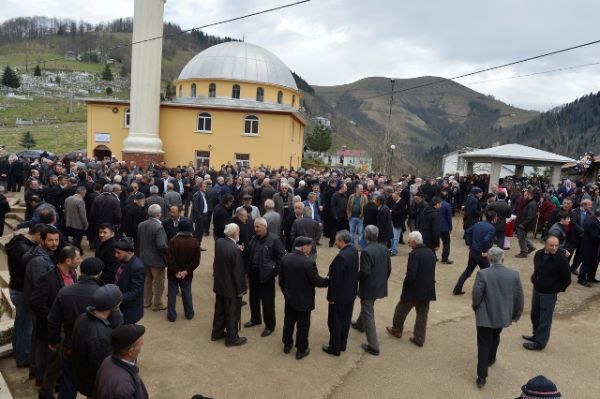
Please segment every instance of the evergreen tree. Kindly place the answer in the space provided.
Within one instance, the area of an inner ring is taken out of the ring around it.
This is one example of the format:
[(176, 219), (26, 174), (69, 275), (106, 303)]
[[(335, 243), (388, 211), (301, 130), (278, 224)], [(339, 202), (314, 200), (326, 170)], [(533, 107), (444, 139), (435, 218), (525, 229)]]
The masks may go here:
[(35, 69), (34, 70), (34, 76), (38, 76), (38, 77), (42, 76), (41, 71), (41, 69), (39, 65), (40, 64), (36, 65)]
[(12, 88), (16, 88), (20, 87), (20, 82), (18, 77), (16, 73), (7, 65), (2, 76), (1, 83), (2, 85), (7, 86)]
[(102, 80), (111, 81), (113, 80), (113, 75), (109, 65), (107, 63), (105, 66), (104, 72), (103, 70), (101, 77), (102, 77)]
[(38, 144), (30, 131), (25, 131), (27, 132), (24, 132), (21, 138), (20, 145), (28, 150), (33, 147), (34, 147)]
[(111, 87), (107, 87), (106, 89), (106, 93), (108, 96), (112, 95), (113, 91)]
[(313, 129), (311, 133), (310, 132), (306, 138), (306, 143), (311, 150), (321, 152), (329, 150), (331, 146), (332, 142), (331, 133), (331, 129), (327, 127), (317, 124)]

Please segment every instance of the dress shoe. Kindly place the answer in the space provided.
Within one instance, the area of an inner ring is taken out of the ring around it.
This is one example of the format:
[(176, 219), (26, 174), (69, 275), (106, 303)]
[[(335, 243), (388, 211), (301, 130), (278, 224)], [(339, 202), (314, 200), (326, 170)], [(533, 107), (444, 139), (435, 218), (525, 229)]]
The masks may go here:
[(577, 269), (577, 267), (571, 267), (570, 269), (572, 274), (575, 275), (579, 275), (579, 273)]
[(340, 353), (338, 352), (333, 352), (331, 348), (328, 346), (322, 346), (322, 351), (330, 355), (336, 356), (340, 356)]
[(352, 322), (351, 325), (352, 328), (362, 333), (364, 332), (364, 329), (360, 328), (360, 326), (356, 323), (358, 322)]
[(150, 308), (151, 306), (152, 305), (148, 305), (144, 304), (144, 308)]
[(457, 296), (462, 295), (466, 294), (465, 293), (465, 291), (453, 291), (453, 295)]
[(535, 340), (534, 336), (530, 335), (532, 336), (526, 335), (522, 335), (522, 339), (532, 342), (535, 342)]
[(518, 254), (514, 256), (517, 258), (527, 258), (528, 254), (526, 253), (521, 252)]
[(447, 259), (449, 260), (442, 260), (441, 263), (443, 264), (447, 264), (449, 265), (455, 263), (453, 262), (455, 261), (451, 260)]
[(592, 284), (599, 283), (600, 283), (600, 280), (598, 280), (594, 278), (595, 279), (589, 280), (587, 281), (590, 283), (594, 283)]
[(317, 247), (318, 246), (319, 246), (323, 245), (319, 242), (316, 242)]
[(523, 343), (523, 347), (528, 350), (535, 351), (541, 351), (542, 349), (540, 346), (535, 343), (531, 342), (526, 342), (528, 343)]
[(285, 354), (289, 354), (292, 348), (292, 346), (290, 345), (284, 345), (283, 350), (283, 351)]
[(486, 383), (486, 378), (477, 378), (476, 383), (477, 385), (480, 389), (484, 387)]
[(414, 337), (411, 337), (409, 340), (415, 345), (419, 347), (423, 347), (423, 343), (419, 343)]
[(152, 308), (152, 311), (159, 311), (166, 310), (168, 306), (160, 304), (162, 305), (157, 306)]
[(273, 332), (273, 330), (268, 329), (264, 329), (262, 333), (261, 332), (261, 337), (266, 337), (270, 336)]
[(387, 332), (391, 335), (397, 338), (402, 338), (402, 333), (397, 332), (393, 327), (388, 327), (390, 326), (386, 327)]
[(580, 280), (578, 280), (578, 284), (579, 284), (583, 286), (588, 288), (592, 287), (592, 284), (586, 281)]
[(303, 352), (297, 351), (295, 356), (296, 360), (300, 360), (309, 355), (310, 353), (310, 349), (308, 348)]
[(200, 249), (202, 252), (207, 251), (207, 250), (208, 249), (204, 248), (201, 247)]
[(398, 255), (395, 253), (390, 253), (390, 257), (394, 257)]
[(536, 248), (534, 247), (530, 247), (532, 248), (529, 248), (527, 253), (529, 254), (534, 252), (535, 250), (536, 252)]
[(234, 341), (230, 342), (226, 342), (226, 347), (239, 346), (243, 345), (247, 342), (247, 338), (245, 337), (239, 337)]
[(211, 336), (211, 341), (213, 341), (214, 342), (225, 338), (227, 336), (224, 334), (216, 336)]
[(488, 363), (488, 367), (489, 367), (493, 366), (496, 362), (496, 359), (494, 359)]
[(209, 232), (205, 232), (204, 235), (205, 236), (209, 236)]
[(376, 350), (369, 345), (367, 344), (362, 344), (361, 347), (364, 351), (375, 356), (379, 356), (379, 350)]
[(247, 301), (243, 300), (241, 302), (241, 306), (243, 306), (247, 305)]
[(28, 368), (30, 367), (30, 363), (29, 362), (25, 362), (21, 364), (19, 364), (21, 365), (17, 364), (17, 368)]
[(510, 250), (512, 248), (508, 247), (504, 247), (503, 250), (506, 251)]
[(243, 324), (243, 327), (246, 328), (250, 328), (257, 325), (262, 324), (260, 323), (255, 323), (251, 320)]

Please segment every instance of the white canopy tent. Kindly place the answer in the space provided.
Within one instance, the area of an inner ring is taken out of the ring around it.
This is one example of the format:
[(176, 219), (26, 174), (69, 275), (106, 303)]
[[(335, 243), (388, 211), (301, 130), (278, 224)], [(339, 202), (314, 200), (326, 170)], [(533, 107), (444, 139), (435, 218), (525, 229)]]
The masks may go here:
[(515, 165), (515, 176), (522, 177), (525, 166), (542, 167), (548, 167), (552, 168), (552, 176), (551, 180), (555, 187), (559, 185), (561, 174), (561, 168), (565, 163), (575, 161), (568, 157), (526, 146), (519, 144), (507, 144), (485, 149), (478, 150), (460, 155), (465, 161), (467, 165), (467, 174), (473, 174), (473, 163), (487, 163), (491, 164), (490, 179), (489, 178), (490, 185), (497, 184), (500, 177), (500, 172), (503, 165)]

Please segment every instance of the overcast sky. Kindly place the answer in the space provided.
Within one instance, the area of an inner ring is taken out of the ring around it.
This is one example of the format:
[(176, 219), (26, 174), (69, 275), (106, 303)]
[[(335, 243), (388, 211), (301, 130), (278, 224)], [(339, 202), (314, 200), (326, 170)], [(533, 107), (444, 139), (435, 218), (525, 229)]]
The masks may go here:
[[(278, 55), (290, 68), (314, 85), (335, 85), (349, 83), (368, 76), (407, 78), (428, 75), (450, 77), (480, 69), (600, 39), (598, 21), (600, 2), (591, 0), (566, 2), (557, 0), (453, 1), (442, 0), (408, 1), (380, 0), (313, 0), (299, 6), (208, 29), (207, 33), (232, 36), (262, 46)], [(600, 89), (600, 64), (522, 78), (510, 77), (600, 62), (600, 43), (585, 48), (507, 68), (458, 80), (462, 84), (516, 106), (530, 109), (545, 110)], [(0, 21), (19, 16), (45, 15), (97, 22), (133, 15), (133, 0), (81, 1), (77, 0), (1, 0)], [(178, 24), (183, 28), (189, 28), (284, 4), (292, 0), (167, 0), (164, 19)]]

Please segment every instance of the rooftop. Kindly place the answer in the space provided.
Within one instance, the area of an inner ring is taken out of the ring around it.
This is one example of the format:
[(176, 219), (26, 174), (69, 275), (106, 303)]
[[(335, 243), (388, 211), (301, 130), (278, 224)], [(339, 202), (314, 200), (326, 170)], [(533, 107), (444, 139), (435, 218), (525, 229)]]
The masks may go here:
[(504, 160), (527, 161), (534, 161), (552, 163), (565, 163), (575, 161), (571, 158), (567, 157), (535, 148), (519, 144), (507, 144), (485, 149), (477, 150), (460, 155), (459, 156), (468, 160), (472, 159), (476, 160), (480, 160), (484, 158)]
[(345, 149), (346, 150), (342, 149), (343, 150), (337, 150), (336, 154), (337, 156), (352, 157), (365, 157), (367, 156), (367, 152), (363, 150)]

